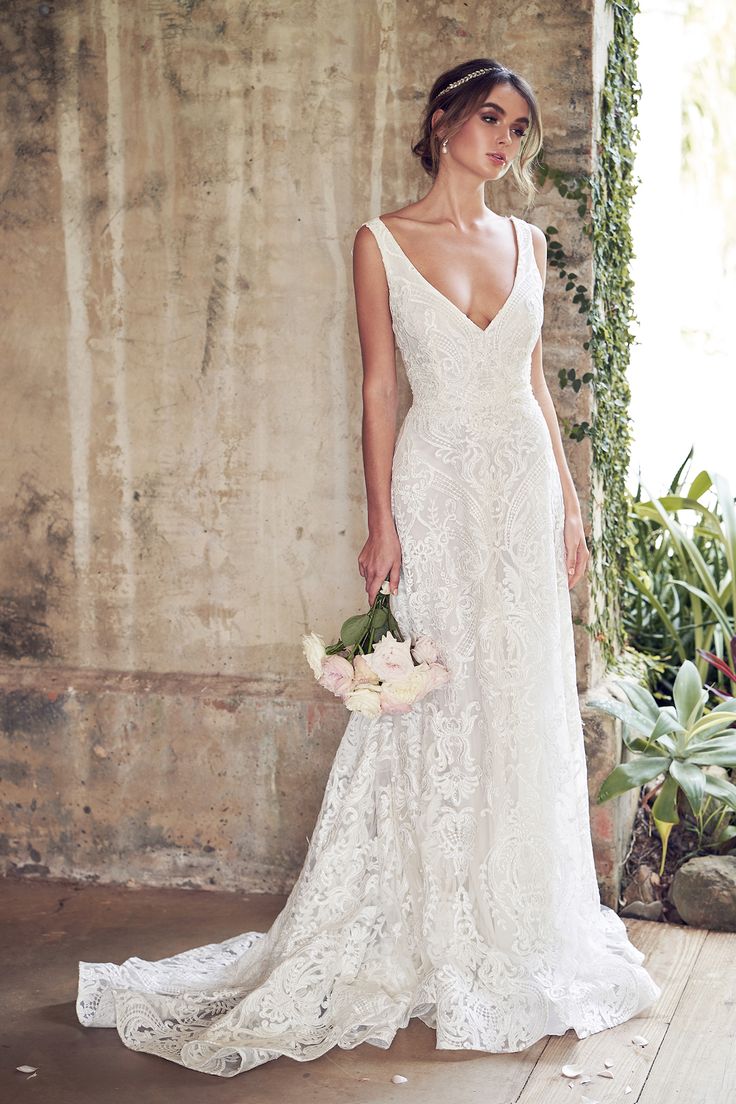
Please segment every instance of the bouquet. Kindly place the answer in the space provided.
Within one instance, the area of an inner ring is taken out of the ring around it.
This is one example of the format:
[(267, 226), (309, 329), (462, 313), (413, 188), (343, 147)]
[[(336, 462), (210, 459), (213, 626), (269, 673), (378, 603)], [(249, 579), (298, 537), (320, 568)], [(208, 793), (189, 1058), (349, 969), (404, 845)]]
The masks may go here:
[(437, 647), (429, 636), (421, 635), (412, 643), (410, 638), (405, 639), (390, 608), (388, 579), (380, 588), (368, 613), (352, 616), (343, 623), (337, 643), (326, 646), (321, 636), (314, 632), (302, 635), (303, 650), (318, 683), (344, 701), (347, 709), (374, 716), (409, 712), (416, 701), (449, 680), (448, 668), (439, 661)]

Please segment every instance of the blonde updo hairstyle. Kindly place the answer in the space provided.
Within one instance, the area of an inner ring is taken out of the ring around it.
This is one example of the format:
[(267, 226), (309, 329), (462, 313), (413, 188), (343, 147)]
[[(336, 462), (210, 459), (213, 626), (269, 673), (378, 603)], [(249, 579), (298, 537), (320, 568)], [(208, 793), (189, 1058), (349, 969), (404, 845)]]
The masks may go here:
[[(440, 163), (440, 148), (443, 141), (452, 137), (485, 100), (497, 84), (506, 83), (512, 86), (528, 103), (529, 124), (525, 132), (518, 157), (512, 162), (511, 169), (517, 185), (525, 198), (527, 208), (532, 205), (537, 190), (533, 178), (534, 161), (542, 146), (542, 123), (536, 96), (526, 80), (494, 59), (476, 58), (459, 64), (441, 74), (434, 82), (422, 118), (419, 137), (412, 147), (412, 153), (419, 158), (424, 169), (432, 178), (436, 178)], [(491, 69), (448, 90), (447, 86), (479, 69)], [(444, 112), (434, 129), (431, 123), (432, 116), (440, 107)]]

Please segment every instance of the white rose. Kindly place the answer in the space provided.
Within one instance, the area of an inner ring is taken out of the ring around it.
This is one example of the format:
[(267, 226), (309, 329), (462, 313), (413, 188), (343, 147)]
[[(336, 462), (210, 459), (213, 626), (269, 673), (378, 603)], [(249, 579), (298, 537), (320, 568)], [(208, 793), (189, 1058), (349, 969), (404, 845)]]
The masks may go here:
[(303, 651), (316, 679), (320, 677), (322, 673), (322, 667), (326, 652), (325, 640), (319, 635), (313, 632), (302, 636), (302, 643)]
[(378, 677), (366, 661), (365, 655), (360, 653), (356, 653), (353, 663), (356, 683), (366, 683), (375, 684), (380, 681)]
[(349, 710), (373, 716), (379, 715), (381, 711), (381, 695), (380, 686), (371, 684), (360, 684), (345, 697), (345, 704)]
[(399, 680), (411, 674), (414, 665), (410, 652), (411, 642), (409, 638), (399, 642), (390, 631), (380, 638), (371, 652), (366, 655), (366, 661), (381, 680)]

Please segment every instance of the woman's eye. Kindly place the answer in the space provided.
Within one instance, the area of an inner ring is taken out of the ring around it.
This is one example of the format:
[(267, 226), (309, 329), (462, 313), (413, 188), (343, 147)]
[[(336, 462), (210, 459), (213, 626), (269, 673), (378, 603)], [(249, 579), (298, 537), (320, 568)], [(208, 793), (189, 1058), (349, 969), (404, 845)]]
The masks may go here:
[[(498, 123), (498, 118), (492, 115), (485, 115), (481, 117), (484, 121), (489, 120), (494, 123)], [(525, 133), (524, 129), (519, 128), (515, 128), (514, 132), (518, 137), (523, 137)]]

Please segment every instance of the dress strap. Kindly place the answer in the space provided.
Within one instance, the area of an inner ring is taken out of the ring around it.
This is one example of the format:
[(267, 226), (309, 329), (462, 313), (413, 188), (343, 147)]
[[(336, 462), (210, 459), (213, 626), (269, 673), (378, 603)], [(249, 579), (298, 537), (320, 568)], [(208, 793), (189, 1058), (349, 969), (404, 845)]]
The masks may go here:
[[(387, 280), (390, 280), (391, 271), (390, 258), (392, 254), (392, 238), (387, 228), (380, 218), (376, 216), (361, 224), (361, 229), (363, 225), (369, 228), (375, 237), (382, 259)], [(351, 246), (351, 256), (353, 251)]]
[(516, 280), (519, 281), (525, 276), (530, 264), (534, 261), (533, 254), (533, 246), (530, 227), (527, 221), (512, 215), (517, 234), (519, 254), (518, 259), (518, 269)]

